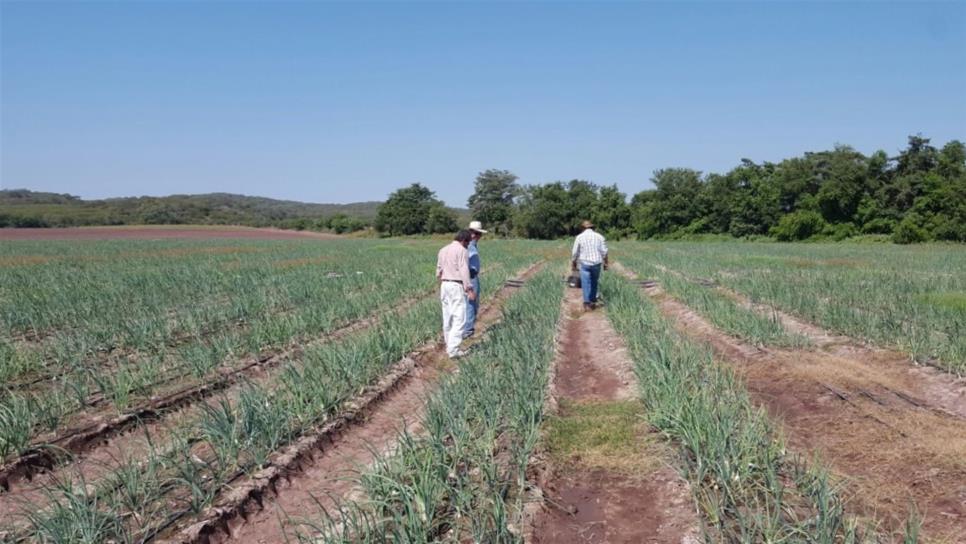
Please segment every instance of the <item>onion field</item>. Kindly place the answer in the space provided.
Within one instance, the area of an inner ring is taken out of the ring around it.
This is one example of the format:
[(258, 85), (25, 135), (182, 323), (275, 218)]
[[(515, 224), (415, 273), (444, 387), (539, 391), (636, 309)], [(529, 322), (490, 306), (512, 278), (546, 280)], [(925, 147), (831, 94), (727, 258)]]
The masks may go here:
[[(451, 362), (442, 348), (434, 258), (444, 239), (218, 239), (5, 241), (0, 252), (0, 542), (549, 542), (547, 514), (587, 525), (570, 542), (609, 542), (619, 533), (667, 542), (956, 542), (966, 531), (966, 330), (966, 252), (959, 246), (790, 245), (749, 243), (613, 242), (610, 270), (602, 276), (602, 307), (585, 315), (578, 291), (566, 287), (568, 243), (488, 239), (479, 244), (484, 266), (480, 320), (466, 357)], [(579, 405), (581, 424), (599, 428), (571, 460), (558, 457), (547, 440), (548, 425), (560, 424)], [(648, 444), (625, 451), (653, 458), (645, 463), (590, 463), (608, 456), (609, 440)], [(598, 412), (629, 414), (634, 427), (607, 435), (608, 418), (593, 424)], [(596, 384), (590, 401), (567, 384)], [(587, 479), (622, 491), (604, 494)], [(685, 500), (669, 500), (672, 483)], [(618, 503), (642, 509), (629, 515)]]

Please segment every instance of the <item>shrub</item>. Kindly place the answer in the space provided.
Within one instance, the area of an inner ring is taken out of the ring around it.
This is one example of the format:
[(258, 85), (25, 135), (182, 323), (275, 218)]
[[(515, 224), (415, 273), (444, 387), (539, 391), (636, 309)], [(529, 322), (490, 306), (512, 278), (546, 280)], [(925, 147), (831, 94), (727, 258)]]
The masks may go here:
[(896, 220), (885, 218), (877, 218), (869, 221), (862, 226), (862, 232), (866, 234), (891, 234), (895, 231), (896, 225)]
[(798, 211), (784, 216), (779, 220), (778, 224), (771, 228), (770, 234), (780, 241), (793, 241), (804, 240), (822, 232), (826, 228), (827, 224), (820, 214), (814, 211)]
[(910, 214), (900, 223), (893, 234), (892, 241), (898, 244), (906, 244), (923, 242), (929, 240), (929, 235), (927, 231), (918, 225), (917, 216), (914, 214)]
[(837, 224), (828, 224), (822, 231), (822, 236), (829, 238), (835, 241), (841, 241), (857, 234), (857, 230), (852, 223), (841, 223)]

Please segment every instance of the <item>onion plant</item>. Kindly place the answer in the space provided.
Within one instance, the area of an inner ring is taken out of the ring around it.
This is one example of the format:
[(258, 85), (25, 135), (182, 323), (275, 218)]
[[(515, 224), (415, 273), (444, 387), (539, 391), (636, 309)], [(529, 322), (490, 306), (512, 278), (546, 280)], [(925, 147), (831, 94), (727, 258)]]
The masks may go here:
[[(280, 367), (265, 379), (250, 383), (214, 402), (202, 404), (197, 416), (187, 418), (169, 431), (167, 442), (150, 461), (153, 465), (151, 477), (131, 482), (132, 470), (119, 469), (123, 482), (110, 478), (92, 483), (98, 509), (124, 521), (125, 538), (139, 539), (151, 535), (175, 516), (197, 512), (210, 503), (224, 485), (243, 474), (263, 467), (274, 452), (332, 416), (351, 399), (380, 378), (392, 364), (439, 334), (439, 302), (431, 297), (380, 317), (373, 327), (351, 334), (332, 342), (312, 344), (281, 361)], [(500, 254), (502, 266), (483, 276), (485, 292), (491, 293), (511, 272), (536, 259), (530, 251), (516, 250)], [(32, 508), (37, 528), (52, 513), (42, 508)], [(331, 311), (314, 313), (331, 323)], [(150, 497), (154, 502), (150, 505), (130, 497)], [(382, 299), (391, 303), (394, 295), (382, 293)], [(341, 304), (352, 296), (346, 293), (346, 298), (333, 301), (333, 305)], [(432, 282), (432, 267), (423, 270)], [(184, 512), (172, 511), (171, 505), (180, 505)]]
[(908, 352), (915, 361), (933, 365), (961, 375), (966, 373), (966, 272), (966, 253), (961, 246), (934, 244), (911, 246), (840, 244), (680, 243), (618, 243), (616, 251), (632, 255), (637, 262), (658, 264), (694, 277), (709, 278), (748, 297), (755, 302), (772, 306), (838, 333)]
[(874, 541), (877, 535), (870, 531), (858, 531), (858, 522), (846, 515), (842, 498), (832, 484), (827, 470), (816, 460), (806, 463), (787, 452), (784, 442), (764, 411), (752, 404), (742, 383), (729, 369), (716, 363), (709, 347), (692, 341), (678, 333), (639, 289), (622, 279), (606, 279), (601, 285), (608, 304), (607, 312), (616, 330), (624, 336), (635, 365), (641, 397), (648, 414), (648, 421), (668, 437), (681, 453), (680, 470), (691, 483), (694, 496), (706, 522), (708, 540), (732, 542), (794, 542), (827, 543)]
[(554, 333), (560, 310), (561, 286), (552, 272), (544, 271), (528, 283), (505, 307), (502, 326), (493, 328), (469, 357), (460, 362), (459, 373), (446, 377), (428, 401), (422, 422), (426, 436), (401, 435), (395, 452), (383, 456), (359, 479), (367, 498), (342, 504), (337, 513), (320, 513), (319, 519), (303, 523), (300, 533), (304, 540), (332, 542), (417, 542), (440, 541), (510, 542), (518, 539), (526, 479), (526, 468), (541, 421), (549, 365), (554, 353)]

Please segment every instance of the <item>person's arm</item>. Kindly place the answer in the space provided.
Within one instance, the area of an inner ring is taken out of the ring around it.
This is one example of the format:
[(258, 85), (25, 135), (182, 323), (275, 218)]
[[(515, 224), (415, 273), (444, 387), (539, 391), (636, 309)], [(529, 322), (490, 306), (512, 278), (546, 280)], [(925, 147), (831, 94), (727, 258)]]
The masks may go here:
[(476, 296), (471, 280), (468, 263), (468, 251), (464, 248), (460, 253), (458, 260), (458, 271), (467, 296), (471, 301), (475, 300)]
[(573, 271), (577, 271), (577, 261), (579, 257), (580, 249), (579, 243), (579, 239), (576, 237), (573, 245), (572, 252), (571, 267)]
[(601, 237), (600, 248), (603, 260), (603, 267), (606, 271), (609, 265), (609, 261), (608, 259), (609, 251), (606, 243), (606, 239), (602, 236)]
[(441, 259), (439, 255), (438, 255), (436, 267), (436, 279), (441, 281), (442, 277), (442, 273), (443, 269)]

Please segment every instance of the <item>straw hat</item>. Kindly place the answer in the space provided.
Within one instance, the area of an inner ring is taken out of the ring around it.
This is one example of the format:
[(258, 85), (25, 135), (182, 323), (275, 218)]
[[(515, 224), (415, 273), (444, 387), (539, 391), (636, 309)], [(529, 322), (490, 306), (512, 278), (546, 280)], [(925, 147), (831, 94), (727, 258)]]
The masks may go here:
[(471, 221), (468, 228), (469, 230), (485, 234), (489, 231), (483, 229), (481, 221)]

